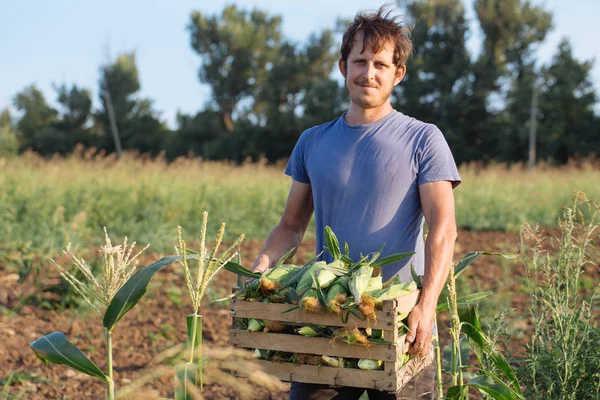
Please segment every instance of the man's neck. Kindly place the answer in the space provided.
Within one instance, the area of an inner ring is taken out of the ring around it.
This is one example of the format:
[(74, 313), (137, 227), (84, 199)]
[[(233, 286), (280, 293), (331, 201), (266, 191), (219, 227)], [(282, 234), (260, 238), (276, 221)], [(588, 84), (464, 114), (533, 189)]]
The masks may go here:
[(357, 105), (351, 103), (350, 107), (344, 118), (345, 122), (349, 125), (359, 125), (372, 123), (377, 121), (383, 118), (393, 111), (393, 107), (388, 103), (376, 108), (365, 109)]

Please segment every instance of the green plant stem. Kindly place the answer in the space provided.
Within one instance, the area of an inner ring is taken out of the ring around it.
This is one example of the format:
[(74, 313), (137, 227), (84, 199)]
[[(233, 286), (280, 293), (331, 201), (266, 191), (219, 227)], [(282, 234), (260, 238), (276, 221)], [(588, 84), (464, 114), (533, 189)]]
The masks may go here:
[(107, 356), (107, 363), (108, 377), (109, 379), (107, 383), (107, 400), (115, 400), (114, 385), (113, 375), (112, 354), (112, 334), (111, 330), (105, 329), (105, 333), (107, 353), (106, 358)]
[[(198, 315), (197, 311), (193, 314), (192, 330), (190, 340), (191, 349), (190, 352), (190, 363), (194, 364), (194, 354), (197, 345), (198, 347), (199, 354), (198, 371), (198, 375), (200, 383), (200, 390), (203, 391), (202, 362), (202, 316)], [(198, 326), (199, 322), (200, 337), (198, 339), (198, 343), (196, 346), (196, 338)]]
[(436, 365), (436, 373), (437, 383), (438, 399), (443, 399), (443, 392), (442, 371), (442, 367), (440, 347), (437, 320), (437, 314), (435, 314), (434, 317), (435, 340)]

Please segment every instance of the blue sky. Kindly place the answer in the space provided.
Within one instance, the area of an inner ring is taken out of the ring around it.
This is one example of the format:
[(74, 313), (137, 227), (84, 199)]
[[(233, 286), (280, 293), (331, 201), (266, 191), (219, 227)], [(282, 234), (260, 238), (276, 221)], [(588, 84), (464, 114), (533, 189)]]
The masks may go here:
[[(120, 52), (136, 50), (142, 88), (140, 95), (154, 100), (155, 108), (162, 112), (162, 116), (172, 128), (177, 110), (191, 114), (202, 108), (209, 96), (209, 90), (198, 82), (197, 75), (200, 59), (190, 47), (186, 29), (191, 11), (196, 9), (207, 14), (218, 14), (229, 1), (218, 0), (202, 1), (178, 0), (174, 1), (142, 0), (92, 2), (76, 0), (46, 1), (21, 0), (0, 2), (0, 110), (12, 106), (12, 97), (26, 86), (35, 83), (43, 92), (50, 103), (56, 105), (52, 84), (73, 83), (91, 90), (97, 105), (98, 68)], [(245, 8), (257, 7), (270, 13), (283, 15), (283, 35), (298, 41), (304, 41), (311, 32), (333, 27), (337, 17), (350, 18), (360, 9), (375, 9), (385, 1), (363, 0), (238, 0), (233, 3)], [(600, 53), (597, 39), (600, 35), (600, 0), (544, 0), (535, 3), (545, 5), (554, 15), (554, 29), (539, 50), (540, 61), (549, 61), (562, 37), (570, 38), (576, 57), (580, 60), (595, 59)], [(473, 21), (469, 48), (476, 53), (479, 47), (479, 33), (471, 8), (471, 1), (466, 1), (469, 20)], [(596, 90), (600, 89), (600, 60), (596, 60), (592, 74)]]

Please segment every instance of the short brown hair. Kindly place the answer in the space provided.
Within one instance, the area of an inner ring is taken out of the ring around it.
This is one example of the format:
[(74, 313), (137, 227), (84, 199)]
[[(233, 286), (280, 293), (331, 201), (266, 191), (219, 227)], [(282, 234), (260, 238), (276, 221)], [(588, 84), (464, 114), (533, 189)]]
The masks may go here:
[(375, 53), (379, 52), (386, 43), (391, 42), (394, 44), (394, 57), (393, 61), (397, 68), (405, 64), (413, 50), (412, 42), (409, 38), (411, 27), (398, 21), (398, 16), (393, 16), (389, 4), (385, 4), (378, 9), (376, 13), (362, 11), (357, 14), (352, 22), (344, 32), (341, 49), (341, 58), (345, 66), (347, 62), (349, 54), (356, 38), (362, 34), (363, 44), (363, 52), (366, 45), (370, 44)]

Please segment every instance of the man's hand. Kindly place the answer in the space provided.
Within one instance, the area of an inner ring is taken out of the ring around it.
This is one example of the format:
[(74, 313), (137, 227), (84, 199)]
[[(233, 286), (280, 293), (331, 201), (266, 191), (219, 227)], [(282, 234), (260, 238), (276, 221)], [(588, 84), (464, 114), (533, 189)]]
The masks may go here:
[(270, 265), (270, 261), (268, 257), (264, 254), (259, 254), (259, 255), (256, 259), (252, 268), (251, 267), (252, 272), (262, 273), (268, 269)]
[(406, 337), (406, 342), (411, 343), (408, 353), (412, 355), (416, 355), (425, 356), (429, 350), (432, 336), (434, 321), (434, 312), (424, 310), (421, 304), (417, 304), (412, 310), (409, 315), (408, 322), (409, 331)]

